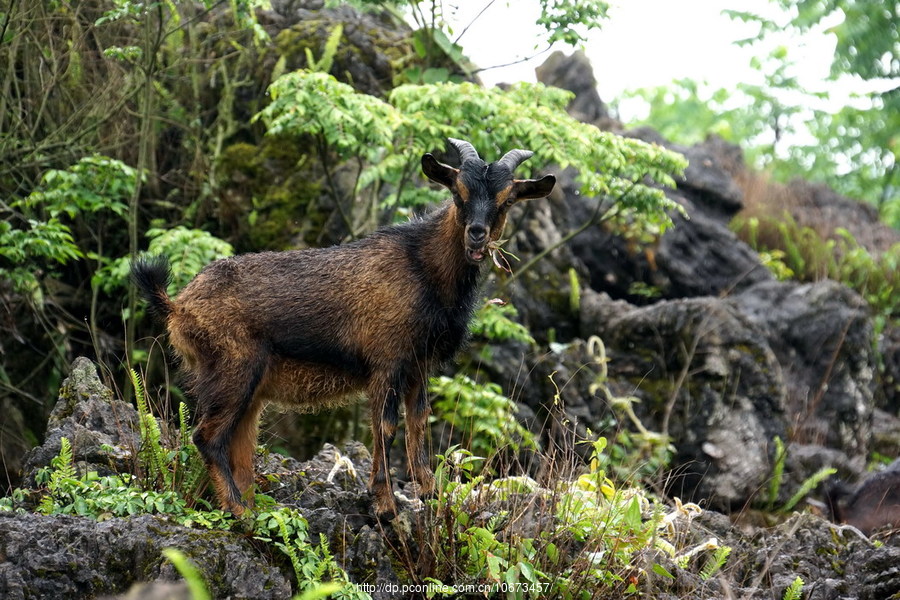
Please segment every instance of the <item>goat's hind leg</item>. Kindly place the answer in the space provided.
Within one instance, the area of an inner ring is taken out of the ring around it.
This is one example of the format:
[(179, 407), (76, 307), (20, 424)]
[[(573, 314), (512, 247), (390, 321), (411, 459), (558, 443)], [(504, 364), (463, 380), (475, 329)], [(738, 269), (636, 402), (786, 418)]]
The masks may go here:
[(194, 432), (193, 440), (206, 463), (218, 497), (223, 509), (240, 515), (247, 505), (242, 497), (253, 483), (253, 453), (255, 449), (257, 421), (262, 405), (253, 399), (265, 368), (265, 361), (261, 357), (256, 360), (243, 361), (239, 363), (217, 364), (215, 371), (211, 370), (197, 378), (193, 387), (200, 414), (200, 421)]

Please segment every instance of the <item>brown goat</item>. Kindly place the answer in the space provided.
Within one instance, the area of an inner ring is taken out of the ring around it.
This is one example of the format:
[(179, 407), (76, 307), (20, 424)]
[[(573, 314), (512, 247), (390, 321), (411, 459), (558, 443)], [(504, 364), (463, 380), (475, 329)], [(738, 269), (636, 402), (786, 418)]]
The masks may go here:
[(501, 236), (509, 207), (519, 200), (548, 196), (556, 182), (552, 174), (537, 180), (513, 180), (513, 170), (533, 153), (514, 149), (495, 162), (487, 165), (468, 142), (450, 139), (460, 158), (460, 169), (444, 165), (428, 153), (421, 158), (425, 176), (451, 190), (453, 199), (425, 217), (382, 229), (359, 241), (323, 249), (247, 254), (213, 262), (201, 271), (174, 300), (166, 294), (169, 267), (164, 257), (136, 260), (132, 266), (132, 277), (153, 314), (165, 320), (172, 345), (181, 359), (199, 419), (193, 438), (206, 463), (223, 508), (242, 513), (254, 480), (253, 460), (260, 414), (268, 401), (310, 411), (336, 406), (365, 393), (369, 398), (374, 445), (370, 487), (378, 516), (397, 513), (388, 470), (389, 451), (398, 423), (400, 402), (405, 403), (407, 463), (412, 478), (422, 493), (431, 493), (435, 481), (424, 443), (429, 407), (426, 391), (427, 377), (442, 363), (452, 358), (465, 340), (490, 244)]

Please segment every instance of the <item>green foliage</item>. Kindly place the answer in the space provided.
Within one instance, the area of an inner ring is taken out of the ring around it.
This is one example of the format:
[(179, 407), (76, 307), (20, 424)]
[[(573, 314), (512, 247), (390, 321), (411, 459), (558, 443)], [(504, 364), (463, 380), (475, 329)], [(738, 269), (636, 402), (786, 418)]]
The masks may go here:
[(750, 162), (759, 169), (775, 169), (777, 176), (795, 174), (797, 165), (783, 163), (781, 143), (786, 134), (795, 133), (796, 118), (810, 101), (788, 101), (804, 92), (792, 72), (795, 65), (788, 58), (786, 47), (778, 47), (764, 59), (753, 58), (751, 65), (763, 75), (764, 84), (739, 83), (734, 89), (726, 88), (713, 89), (689, 79), (681, 79), (664, 86), (630, 92), (629, 97), (642, 99), (646, 104), (647, 115), (644, 121), (652, 125), (666, 138), (681, 144), (696, 144), (712, 133), (743, 147)]
[[(101, 520), (144, 514), (166, 514), (184, 526), (226, 530), (237, 529), (243, 531), (247, 524), (220, 510), (209, 510), (206, 502), (196, 498), (196, 490), (185, 484), (187, 477), (179, 479), (178, 474), (188, 468), (187, 461), (202, 471), (204, 467), (193, 445), (189, 444), (190, 435), (187, 426), (187, 409), (182, 405), (179, 410), (180, 420), (179, 441), (193, 449), (185, 454), (184, 447), (167, 450), (158, 424), (150, 411), (144, 388), (139, 375), (132, 370), (132, 382), (138, 401), (142, 469), (151, 476), (142, 478), (128, 474), (100, 477), (94, 471), (79, 476), (73, 462), (73, 453), (68, 438), (62, 438), (59, 455), (52, 460), (50, 466), (39, 470), (36, 476), (37, 483), (43, 487), (38, 512), (49, 515), (77, 515)], [(370, 597), (353, 585), (331, 555), (323, 536), (314, 545), (309, 539), (307, 521), (297, 509), (277, 506), (269, 496), (257, 495), (255, 504), (262, 509), (252, 515), (251, 527), (255, 539), (271, 545), (286, 556), (294, 568), (299, 591), (309, 592), (302, 597), (314, 598), (326, 594), (345, 600), (360, 600)], [(204, 587), (201, 575), (179, 553), (164, 552), (188, 582), (195, 598), (203, 598)], [(17, 490), (10, 499), (0, 502), (0, 510), (12, 510), (14, 505), (24, 501), (25, 490)], [(198, 503), (208, 508), (201, 511), (191, 506)]]
[(282, 507), (277, 509), (273, 508), (255, 514), (253, 528), (255, 533), (254, 538), (276, 547), (288, 557), (294, 570), (298, 588), (307, 597), (318, 597), (322, 592), (322, 583), (328, 581), (334, 584), (325, 589), (330, 591), (330, 598), (348, 600), (361, 600), (370, 596), (349, 581), (345, 572), (339, 567), (330, 553), (324, 535), (320, 535), (318, 545), (310, 542), (307, 521), (297, 509)]
[[(0, 276), (9, 279), (17, 291), (33, 295), (36, 300), (40, 298), (40, 282), (37, 274), (47, 269), (50, 262), (61, 265), (90, 256), (101, 259), (93, 250), (96, 242), (104, 236), (103, 230), (126, 217), (128, 196), (132, 193), (138, 177), (138, 172), (116, 159), (96, 155), (83, 158), (66, 170), (51, 169), (44, 173), (38, 186), (26, 197), (10, 204), (11, 219), (0, 222), (0, 257), (5, 258), (12, 267), (0, 266)], [(94, 233), (86, 239), (75, 232), (87, 227)], [(22, 228), (13, 226), (14, 221), (22, 223)]]
[(516, 451), (524, 447), (537, 449), (537, 442), (533, 434), (516, 419), (517, 408), (515, 402), (503, 395), (501, 387), (494, 383), (479, 384), (464, 374), (458, 373), (452, 378), (444, 376), (432, 378), (429, 383), (429, 393), (433, 396), (432, 405), (437, 419), (444, 421), (469, 440), (468, 449), (478, 454), (486, 456), (494, 453), (500, 448), (509, 448)]
[(507, 303), (500, 304), (489, 300), (474, 315), (469, 327), (469, 331), (473, 336), (482, 337), (490, 341), (502, 341), (515, 340), (535, 345), (535, 341), (528, 328), (514, 320), (519, 315), (514, 305)]
[[(650, 106), (647, 121), (657, 127), (665, 137), (683, 143), (694, 143), (712, 132), (741, 145), (754, 165), (771, 170), (782, 181), (802, 173), (805, 179), (823, 182), (842, 194), (876, 204), (887, 223), (900, 225), (900, 153), (897, 134), (900, 129), (900, 94), (896, 93), (896, 84), (885, 86), (893, 91), (859, 94), (838, 110), (816, 107), (827, 106), (828, 93), (813, 92), (798, 83), (796, 66), (789, 58), (785, 47), (776, 47), (762, 58), (754, 58), (751, 64), (765, 76), (763, 85), (740, 84), (734, 89), (710, 89), (693, 81), (675, 81), (673, 85), (636, 93)], [(769, 35), (783, 35), (786, 30), (804, 34), (841, 15), (840, 21), (826, 30), (837, 39), (831, 78), (858, 76), (869, 80), (885, 77), (895, 80), (899, 77), (898, 62), (885, 57), (896, 56), (900, 46), (897, 39), (898, 3), (892, 0), (886, 5), (878, 0), (802, 0), (771, 0), (784, 11), (773, 19), (745, 11), (725, 10), (729, 16), (759, 25), (758, 34), (737, 44), (755, 44), (769, 40)], [(798, 142), (786, 149), (782, 142), (787, 132), (808, 132), (811, 143)]]
[(313, 136), (318, 143), (332, 152), (341, 160), (357, 156), (370, 161), (377, 160), (380, 152), (391, 143), (393, 124), (398, 117), (391, 106), (373, 96), (356, 92), (351, 86), (342, 83), (326, 73), (299, 70), (279, 77), (269, 88), (271, 101), (255, 118), (265, 120), (269, 135), (293, 134)]
[(732, 228), (758, 252), (778, 252), (778, 269), (783, 275), (789, 273), (801, 281), (816, 281), (827, 279), (838, 281), (857, 291), (869, 304), (873, 310), (876, 333), (882, 331), (887, 324), (897, 322), (900, 317), (900, 296), (895, 292), (900, 284), (900, 243), (880, 253), (872, 253), (858, 243), (850, 232), (842, 228), (836, 229), (832, 238), (825, 238), (813, 228), (799, 226), (790, 215), (784, 214), (780, 219), (738, 218), (733, 221)]
[[(843, 17), (839, 23), (829, 27), (829, 33), (834, 34), (837, 42), (832, 67), (832, 76), (837, 77), (846, 73), (858, 75), (863, 79), (894, 78), (900, 75), (900, 65), (884, 57), (900, 55), (900, 40), (895, 36), (883, 34), (896, 29), (899, 18), (897, 0), (773, 0), (788, 16), (787, 26), (802, 32), (808, 31), (831, 19), (838, 12)], [(758, 24), (760, 29), (757, 35), (740, 43), (755, 43), (764, 39), (767, 35), (785, 30), (785, 22), (768, 19), (755, 13), (727, 10), (726, 14), (741, 20)]]
[(416, 65), (409, 67), (403, 71), (403, 80), (408, 83), (421, 84), (430, 84), (451, 81), (459, 84), (461, 77), (451, 75), (450, 69), (446, 66), (437, 66), (444, 64), (451, 64), (461, 72), (470, 74), (470, 65), (459, 45), (450, 40), (446, 32), (442, 29), (426, 25), (413, 32), (411, 39), (416, 56), (422, 61), (423, 66)]
[(497, 88), (487, 89), (471, 83), (398, 86), (391, 92), (387, 102), (362, 94), (324, 74), (300, 71), (281, 76), (269, 89), (274, 101), (257, 116), (265, 120), (270, 134), (314, 135), (321, 158), (333, 154), (342, 159), (352, 158), (367, 164), (353, 191), (389, 184), (395, 192), (386, 201), (388, 205), (412, 206), (436, 200), (431, 189), (409, 186), (423, 154), (444, 148), (448, 136), (468, 139), (489, 160), (514, 147), (534, 148), (541, 163), (578, 168), (582, 194), (614, 198), (616, 214), (633, 219), (633, 229), (658, 233), (671, 223), (665, 211), (677, 208), (660, 190), (643, 184), (645, 176), (671, 187), (674, 183), (671, 174), (681, 172), (685, 165), (683, 158), (658, 146), (620, 137), (574, 120), (564, 111), (571, 93), (537, 84), (517, 84), (505, 90)]
[[(205, 468), (196, 448), (191, 444), (187, 426), (188, 412), (183, 404), (179, 407), (180, 423), (178, 442), (171, 448), (150, 408), (149, 400), (137, 371), (130, 370), (131, 381), (137, 401), (139, 430), (141, 443), (138, 453), (138, 471), (143, 474), (139, 477), (128, 474), (101, 477), (94, 471), (79, 476), (73, 463), (73, 453), (68, 439), (62, 437), (60, 452), (51, 462), (50, 466), (40, 470), (36, 476), (37, 483), (47, 486), (38, 510), (44, 514), (74, 514), (99, 518), (117, 517), (148, 513), (166, 513), (185, 519), (191, 519), (193, 505), (206, 503), (198, 497), (204, 486)], [(213, 523), (215, 519), (205, 518), (206, 522)]]
[(140, 376), (134, 369), (130, 369), (131, 380), (137, 404), (141, 445), (139, 452), (139, 458), (144, 476), (151, 487), (159, 486), (168, 488), (166, 477), (169, 472), (164, 449), (161, 442), (162, 435), (159, 424), (149, 408), (149, 400), (145, 393)]
[[(205, 266), (215, 260), (233, 255), (233, 249), (231, 245), (207, 232), (182, 226), (167, 228), (150, 228), (145, 235), (149, 242), (147, 254), (153, 256), (161, 255), (168, 258), (171, 270), (172, 278), (168, 291), (172, 295), (181, 289)], [(92, 279), (92, 284), (110, 294), (128, 285), (131, 259), (128, 255), (115, 260), (96, 272)]]
[(540, 0), (541, 8), (541, 14), (537, 21), (549, 34), (548, 43), (562, 42), (572, 46), (576, 46), (587, 41), (585, 32), (594, 29), (599, 29), (603, 21), (608, 19), (609, 3), (604, 0)]
[(416, 86), (407, 85), (394, 88), (388, 100), (404, 115), (396, 132), (396, 150), (373, 169), (382, 179), (394, 183), (409, 164), (417, 162), (423, 153), (444, 147), (446, 137), (459, 137), (469, 140), (489, 161), (513, 147), (534, 149), (539, 163), (525, 163), (535, 170), (543, 164), (555, 164), (560, 168), (573, 167), (578, 170), (581, 193), (590, 196), (612, 197), (618, 201), (615, 210), (620, 213), (632, 212), (645, 225), (663, 228), (671, 223), (663, 211), (676, 207), (660, 191), (640, 183), (645, 176), (665, 185), (674, 185), (671, 174), (681, 172), (685, 165), (683, 158), (660, 147), (614, 135), (574, 120), (564, 111), (572, 93), (538, 84), (516, 84), (505, 90), (498, 88), (486, 89), (471, 83)]
[[(73, 465), (71, 448), (64, 437), (60, 455), (53, 459), (50, 467), (40, 470), (36, 476), (38, 483), (46, 486), (37, 512), (49, 515), (77, 515), (101, 520), (145, 514), (164, 514), (172, 517), (184, 526), (221, 529), (243, 528), (234, 517), (217, 510), (198, 510), (190, 508), (187, 501), (178, 491), (157, 492), (140, 488), (137, 478), (127, 475), (99, 477), (95, 471), (78, 478)], [(321, 591), (324, 580), (334, 582), (333, 597), (351, 600), (369, 597), (351, 584), (328, 550), (324, 537), (313, 545), (308, 538), (308, 524), (298, 510), (285, 507), (275, 508), (272, 498), (257, 496), (257, 504), (268, 504), (269, 508), (254, 515), (252, 525), (255, 539), (271, 544), (287, 556), (295, 569), (299, 590)], [(202, 577), (187, 561), (163, 551), (188, 582), (195, 598), (203, 598), (197, 591), (203, 587)]]
[(207, 588), (201, 573), (193, 563), (189, 560), (185, 554), (176, 548), (166, 548), (162, 550), (163, 556), (169, 560), (186, 582), (191, 595), (192, 600), (211, 600), (211, 596)]
[(71, 219), (81, 215), (98, 213), (102, 211), (109, 211), (118, 216), (124, 218), (127, 212), (127, 199), (132, 194), (138, 178), (138, 172), (120, 161), (104, 156), (95, 155), (83, 158), (66, 170), (50, 169), (42, 175), (40, 187), (34, 190), (30, 195), (17, 205), (42, 215), (57, 218), (64, 214)]
[(727, 546), (722, 546), (715, 550), (713, 554), (704, 565), (700, 573), (701, 580), (706, 581), (713, 577), (718, 572), (719, 572), (726, 562), (731, 552), (732, 548)]
[(832, 475), (836, 473), (836, 469), (828, 467), (823, 467), (804, 480), (796, 492), (780, 507), (776, 509), (776, 505), (784, 474), (784, 467), (787, 456), (787, 450), (781, 438), (777, 436), (774, 439), (775, 451), (773, 469), (770, 479), (766, 506), (767, 510), (785, 514), (789, 513), (796, 505), (820, 484)]
[(132, 368), (130, 374), (138, 411), (141, 445), (138, 454), (141, 485), (146, 489), (168, 491), (173, 491), (193, 505), (199, 500), (199, 495), (205, 485), (205, 467), (196, 447), (191, 441), (188, 424), (189, 420), (189, 412), (184, 402), (179, 403), (179, 427), (177, 436), (170, 440), (168, 436), (164, 436), (159, 423), (150, 408), (150, 399), (144, 388), (140, 375)]
[(0, 266), (0, 276), (10, 281), (17, 292), (30, 295), (38, 307), (42, 304), (42, 294), (36, 273), (38, 264), (49, 266), (50, 261), (63, 265), (84, 255), (75, 243), (69, 227), (52, 218), (47, 221), (27, 219), (27, 229), (15, 229), (9, 221), (0, 221), (0, 254), (10, 266)]
[[(605, 598), (634, 593), (653, 594), (637, 556), (648, 554), (668, 564), (668, 568), (658, 563), (652, 568), (656, 573), (689, 570), (711, 577), (726, 562), (729, 550), (710, 540), (694, 547), (677, 547), (683, 538), (684, 524), (702, 511), (696, 505), (676, 503), (675, 509), (667, 514), (664, 506), (656, 504), (635, 488), (617, 488), (600, 467), (606, 440), (596, 439), (589, 471), (572, 479), (561, 478), (552, 489), (544, 489), (528, 477), (513, 477), (487, 482), (479, 472), (481, 459), (455, 447), (440, 457), (436, 473), (438, 496), (432, 502), (433, 520), (429, 550), (434, 553), (435, 572), (425, 580), (430, 584), (430, 597), (456, 594), (458, 586), (500, 584), (510, 590), (505, 597), (524, 598)], [(529, 519), (542, 524), (538, 529), (513, 527), (527, 506), (541, 506), (539, 514), (529, 514)], [(479, 517), (488, 505), (491, 518)], [(705, 556), (702, 566), (696, 556)], [(500, 592), (489, 597), (503, 597)]]
[(136, 485), (136, 478), (129, 475), (99, 477), (96, 472), (89, 472), (79, 477), (73, 464), (71, 446), (66, 438), (62, 438), (60, 454), (52, 460), (50, 466), (40, 469), (35, 476), (37, 484), (45, 486), (37, 511), (47, 515), (76, 515), (102, 519), (143, 514), (161, 513), (183, 516), (188, 512), (185, 500), (174, 491), (159, 492), (142, 489)]
[(580, 310), (581, 302), (581, 284), (576, 269), (572, 266), (568, 271), (570, 291), (569, 298), (569, 309), (572, 315), (578, 315)]
[(773, 510), (777, 500), (783, 478), (784, 467), (787, 455), (786, 447), (779, 436), (775, 436), (774, 440), (775, 452), (772, 473), (769, 485), (767, 502), (769, 510)]
[[(62, 437), (60, 441), (60, 453), (51, 460), (50, 467), (46, 479), (48, 491), (52, 494), (63, 494), (66, 489), (74, 483), (77, 475), (73, 462), (73, 455), (68, 438)], [(45, 514), (52, 510), (52, 495), (43, 497), (39, 510)], [(39, 473), (36, 477), (37, 480), (43, 479)]]
[(310, 71), (327, 73), (330, 72), (333, 65), (334, 58), (337, 52), (343, 33), (343, 25), (339, 22), (332, 31), (325, 43), (322, 56), (318, 61), (314, 59), (311, 49), (305, 47), (307, 63), (307, 67)]
[(797, 576), (793, 582), (786, 588), (783, 594), (782, 600), (802, 600), (803, 596), (803, 590), (805, 583), (800, 576)]
[(837, 469), (829, 467), (823, 467), (804, 480), (798, 489), (779, 510), (784, 513), (790, 512), (798, 503), (823, 482), (836, 473)]

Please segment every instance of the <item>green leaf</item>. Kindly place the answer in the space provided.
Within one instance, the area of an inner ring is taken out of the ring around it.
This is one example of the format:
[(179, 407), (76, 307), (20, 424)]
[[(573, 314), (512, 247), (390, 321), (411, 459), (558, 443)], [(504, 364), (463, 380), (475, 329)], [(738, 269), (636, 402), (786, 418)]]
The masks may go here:
[(671, 579), (675, 579), (675, 576), (671, 573), (664, 567), (658, 563), (654, 563), (652, 567), (652, 571), (658, 575)]

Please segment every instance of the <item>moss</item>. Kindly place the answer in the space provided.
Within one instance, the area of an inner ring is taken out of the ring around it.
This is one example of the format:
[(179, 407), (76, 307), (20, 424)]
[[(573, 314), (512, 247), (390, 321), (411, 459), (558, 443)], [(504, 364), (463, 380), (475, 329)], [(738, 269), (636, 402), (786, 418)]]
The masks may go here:
[(317, 62), (322, 58), (327, 40), (338, 24), (343, 24), (344, 31), (333, 59), (331, 72), (338, 80), (353, 86), (362, 92), (385, 97), (398, 77), (398, 69), (403, 67), (416, 57), (410, 41), (404, 34), (399, 34), (395, 28), (381, 27), (374, 21), (365, 17), (351, 21), (332, 18), (306, 19), (280, 32), (275, 39), (276, 53), (284, 58), (286, 72), (307, 67), (307, 50)]
[(301, 151), (302, 145), (295, 139), (278, 136), (264, 138), (260, 145), (237, 143), (225, 148), (218, 164), (218, 174), (223, 190), (219, 204), (219, 218), (228, 238), (240, 252), (267, 249), (283, 249), (296, 246), (298, 240), (312, 246), (327, 217), (317, 209), (316, 201), (321, 195), (321, 186), (316, 175), (308, 166), (311, 162), (309, 156)]

